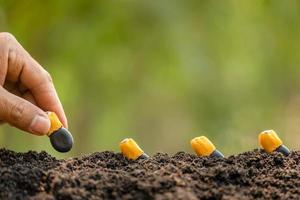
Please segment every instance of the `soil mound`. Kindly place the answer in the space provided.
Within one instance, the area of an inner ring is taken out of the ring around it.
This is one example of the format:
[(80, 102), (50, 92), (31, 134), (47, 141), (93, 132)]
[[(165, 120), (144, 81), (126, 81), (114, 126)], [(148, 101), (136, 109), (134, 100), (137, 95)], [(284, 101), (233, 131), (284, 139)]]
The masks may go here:
[(292, 152), (287, 158), (276, 152), (268, 154), (260, 150), (255, 150), (222, 159), (218, 158), (203, 158), (183, 152), (179, 152), (173, 156), (159, 153), (148, 159), (140, 159), (136, 161), (128, 161), (120, 153), (106, 152), (95, 153), (78, 158), (73, 158), (65, 160), (57, 160), (45, 152), (38, 153), (31, 151), (27, 153), (18, 153), (0, 148), (0, 199), (57, 199), (61, 200), (76, 199), (194, 199), (300, 199), (300, 152)]

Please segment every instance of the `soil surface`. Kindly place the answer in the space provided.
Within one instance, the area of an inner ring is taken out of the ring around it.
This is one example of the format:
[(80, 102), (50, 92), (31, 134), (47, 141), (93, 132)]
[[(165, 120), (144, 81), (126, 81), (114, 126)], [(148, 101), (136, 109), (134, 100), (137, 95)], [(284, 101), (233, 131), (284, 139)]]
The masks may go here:
[(260, 150), (256, 150), (223, 159), (217, 158), (202, 158), (182, 152), (170, 156), (166, 154), (159, 153), (148, 159), (140, 159), (136, 161), (128, 161), (120, 153), (107, 152), (95, 153), (78, 158), (73, 158), (65, 160), (58, 160), (44, 152), (39, 153), (31, 151), (27, 153), (18, 153), (0, 148), (0, 199), (59, 199), (63, 200), (74, 199), (188, 199), (300, 199), (300, 152), (293, 152), (287, 158), (277, 152), (268, 154)]

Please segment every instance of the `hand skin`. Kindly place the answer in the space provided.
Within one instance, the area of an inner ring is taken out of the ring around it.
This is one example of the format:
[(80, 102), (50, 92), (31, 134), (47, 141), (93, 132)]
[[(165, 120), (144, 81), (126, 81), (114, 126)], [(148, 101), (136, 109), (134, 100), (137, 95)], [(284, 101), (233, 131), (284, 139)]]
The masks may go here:
[(55, 89), (50, 75), (38, 62), (33, 59), (25, 49), (21, 46), (13, 35), (2, 31), (0, 34), (0, 120), (27, 132), (37, 135), (43, 135), (47, 134), (50, 128), (50, 122), (45, 111), (52, 111), (56, 113), (63, 124), (67, 129), (67, 120), (61, 103)]

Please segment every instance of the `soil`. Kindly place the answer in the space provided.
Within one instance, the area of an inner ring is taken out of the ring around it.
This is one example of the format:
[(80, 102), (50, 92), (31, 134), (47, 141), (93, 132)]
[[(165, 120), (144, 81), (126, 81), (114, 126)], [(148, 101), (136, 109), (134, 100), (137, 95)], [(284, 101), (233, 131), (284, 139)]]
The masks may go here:
[(106, 152), (95, 153), (81, 157), (64, 160), (58, 160), (44, 152), (39, 153), (31, 151), (27, 153), (18, 153), (0, 148), (0, 199), (57, 199), (61, 200), (76, 199), (194, 199), (300, 199), (300, 151), (293, 152), (287, 157), (277, 152), (268, 154), (260, 150), (254, 150), (226, 158), (203, 158), (182, 152), (170, 156), (166, 154), (159, 153), (148, 159), (140, 159), (136, 161), (128, 161), (120, 153)]

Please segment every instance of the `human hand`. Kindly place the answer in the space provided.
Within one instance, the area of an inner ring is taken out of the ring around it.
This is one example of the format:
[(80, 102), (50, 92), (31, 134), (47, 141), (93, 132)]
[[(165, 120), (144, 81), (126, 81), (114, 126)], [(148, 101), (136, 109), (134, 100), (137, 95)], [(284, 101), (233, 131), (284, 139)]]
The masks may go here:
[(61, 103), (58, 97), (50, 75), (39, 63), (32, 58), (29, 54), (18, 42), (12, 34), (3, 32), (0, 35), (0, 120), (25, 131), (38, 135), (46, 135), (50, 128), (50, 122), (45, 111), (52, 111), (56, 113), (63, 124), (67, 129), (67, 120)]

